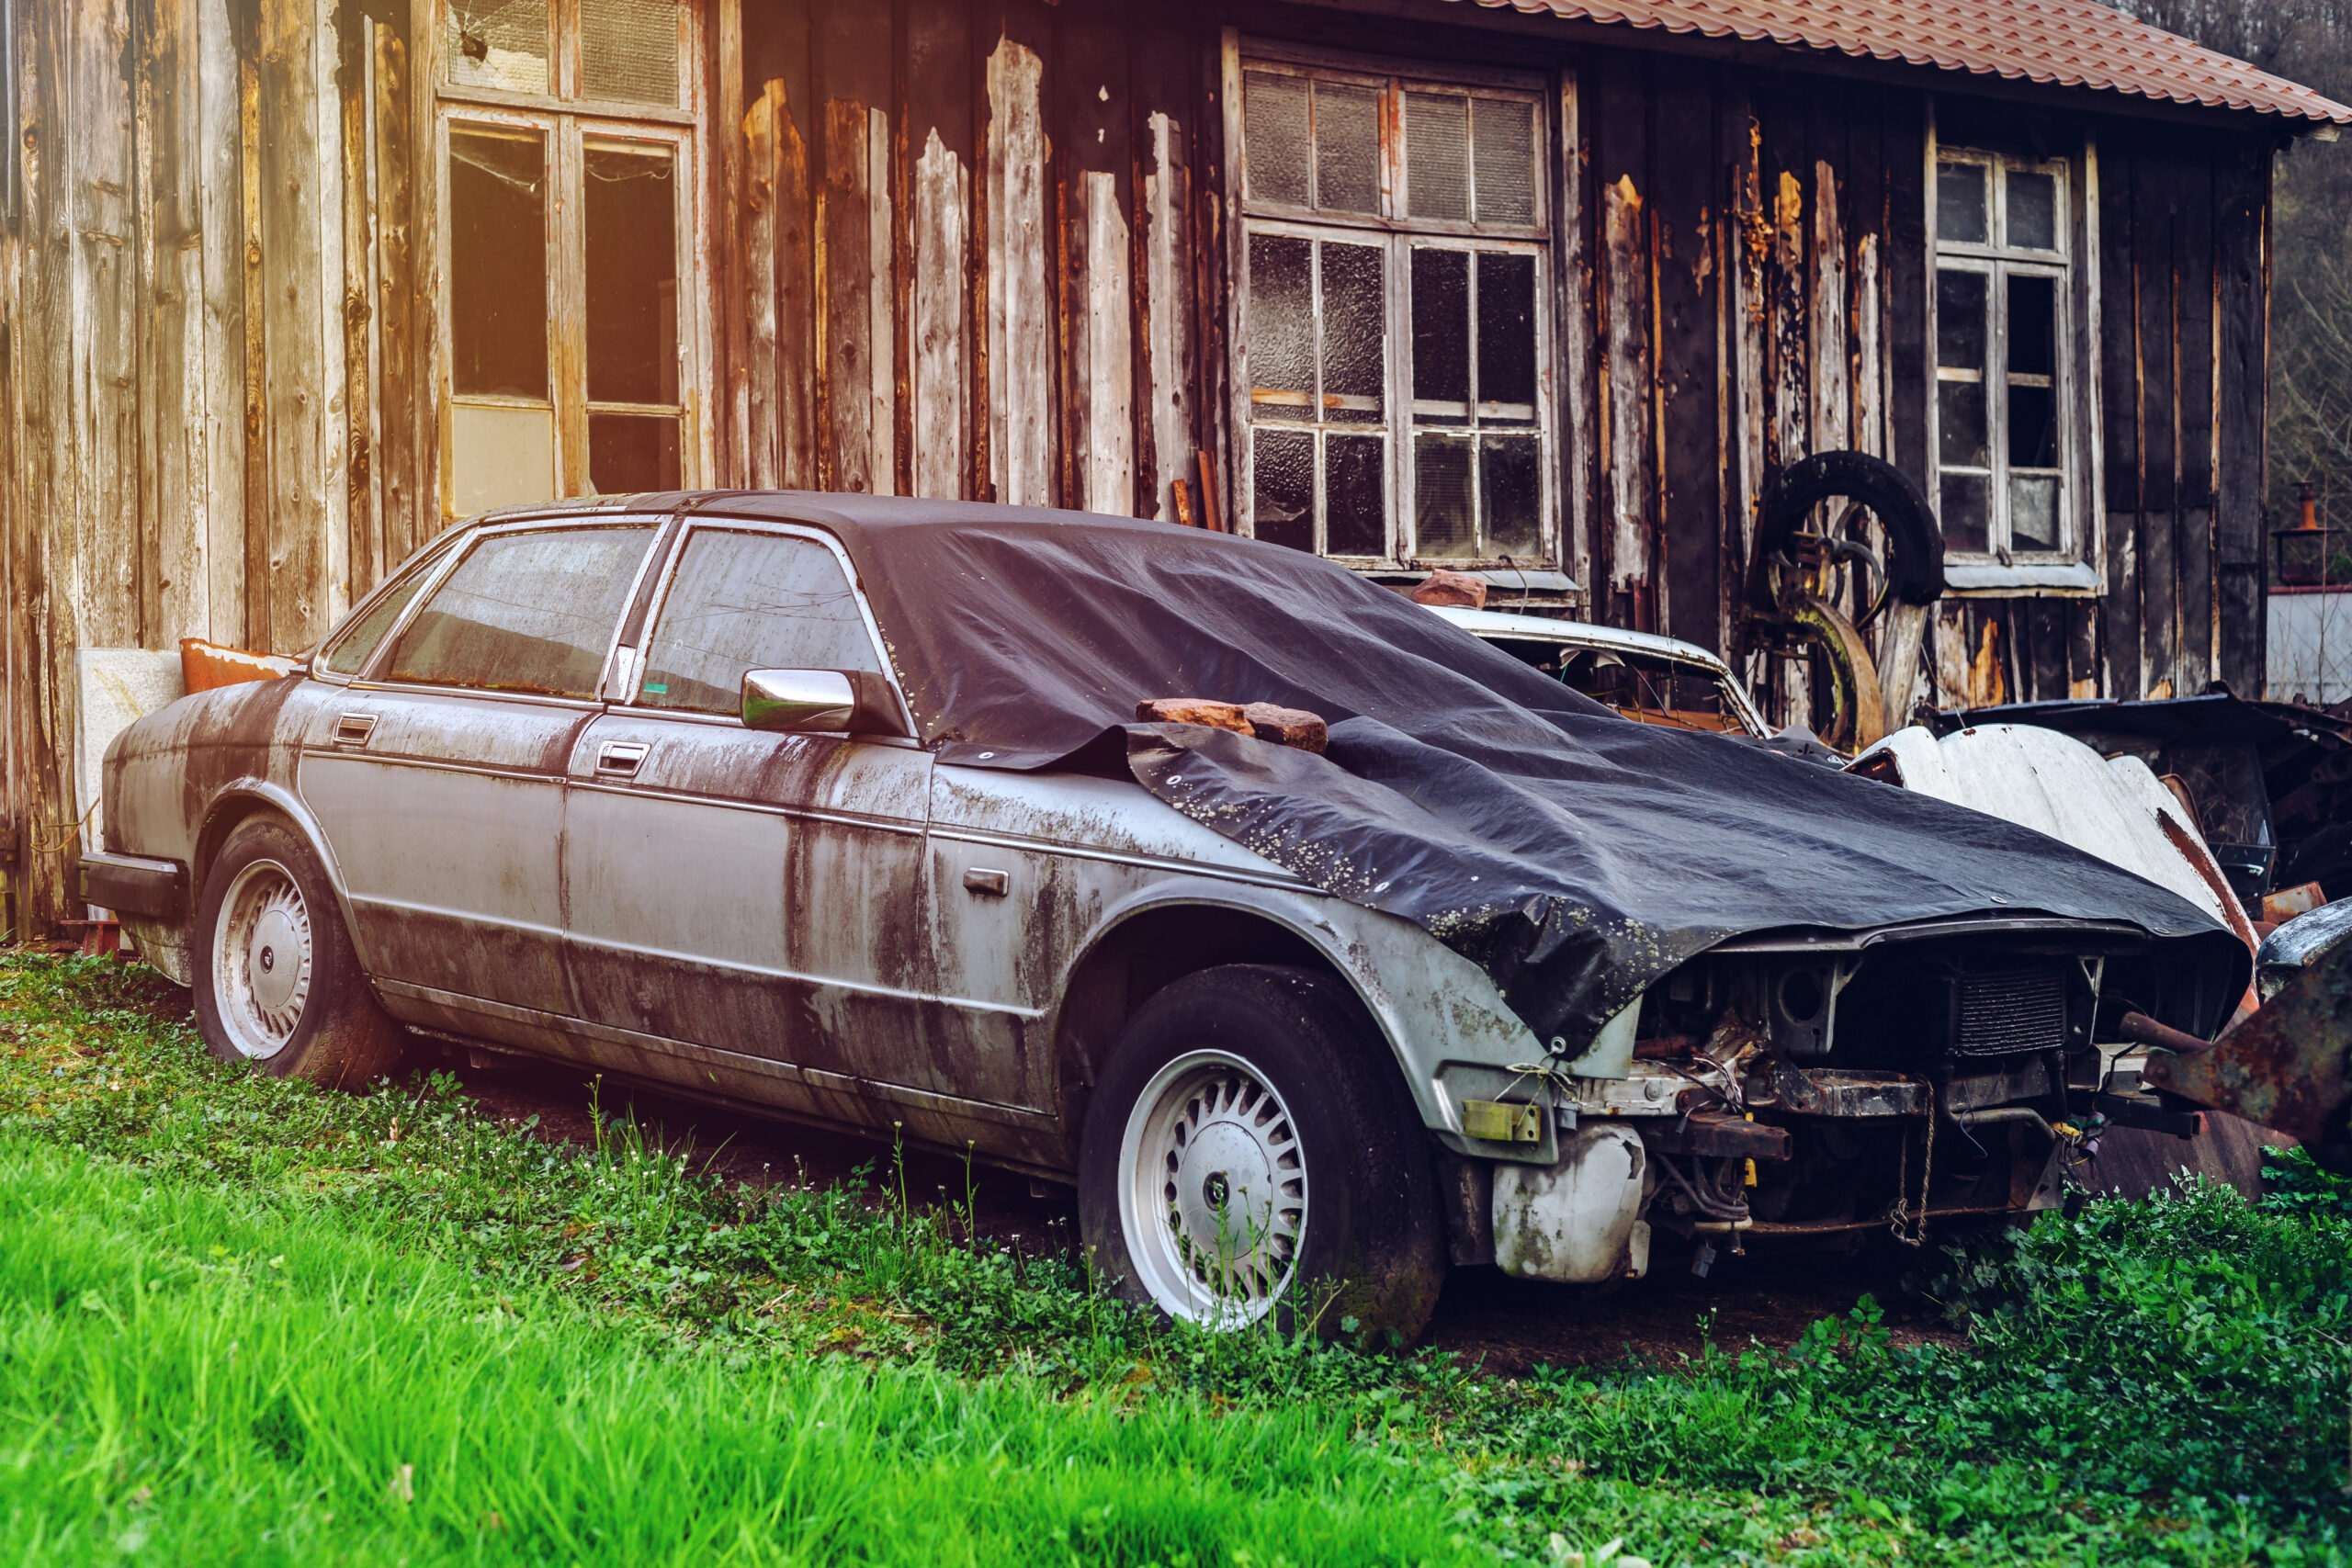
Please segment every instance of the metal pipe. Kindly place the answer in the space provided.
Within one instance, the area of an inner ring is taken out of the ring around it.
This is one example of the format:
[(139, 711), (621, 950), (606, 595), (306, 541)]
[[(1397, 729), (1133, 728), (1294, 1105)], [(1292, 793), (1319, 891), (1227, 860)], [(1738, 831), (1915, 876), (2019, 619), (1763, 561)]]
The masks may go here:
[(2182, 1056), (2199, 1055), (2211, 1050), (2215, 1043), (2167, 1025), (2138, 1011), (2128, 1011), (2119, 1021), (2119, 1029), (2125, 1037), (2138, 1043), (2166, 1050)]
[(2041, 1112), (2030, 1107), (2007, 1106), (1962, 1111), (1953, 1114), (1954, 1122), (1964, 1128), (1991, 1124), (2023, 1122), (2035, 1126), (2053, 1145), (2058, 1140), (2058, 1134)]

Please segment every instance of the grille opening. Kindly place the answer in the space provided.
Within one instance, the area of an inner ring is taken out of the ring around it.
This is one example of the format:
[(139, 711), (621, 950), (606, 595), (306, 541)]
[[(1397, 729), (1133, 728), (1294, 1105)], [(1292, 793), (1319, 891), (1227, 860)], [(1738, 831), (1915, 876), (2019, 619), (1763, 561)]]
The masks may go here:
[(2064, 1048), (2066, 1036), (2066, 985), (2064, 972), (2052, 966), (1959, 977), (1954, 980), (1952, 1052), (1960, 1056), (1986, 1057)]

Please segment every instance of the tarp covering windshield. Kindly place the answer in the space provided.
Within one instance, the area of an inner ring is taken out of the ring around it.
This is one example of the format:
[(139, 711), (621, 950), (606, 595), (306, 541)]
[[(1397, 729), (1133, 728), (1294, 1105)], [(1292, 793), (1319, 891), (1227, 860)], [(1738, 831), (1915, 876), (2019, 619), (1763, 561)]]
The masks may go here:
[[(704, 499), (696, 511), (797, 518), (829, 527), (849, 549), (924, 739), (944, 763), (1032, 771), (1111, 755), (1159, 799), (1334, 896), (1409, 919), (1484, 966), (1536, 1035), (1579, 1050), (1607, 1019), (1679, 963), (1736, 935), (1793, 926), (1850, 931), (1936, 918), (2036, 913), (2128, 923), (2177, 945), (2174, 959), (2217, 966), (2216, 996), (2242, 989), (2249, 959), (2241, 942), (2172, 894), (2057, 841), (1983, 814), (1784, 757), (1732, 737), (1634, 723), (1345, 568), (1283, 547), (1152, 522), (946, 502), (749, 494)], [(1175, 696), (1274, 704), (1320, 714), (1330, 727), (1324, 757), (1210, 728), (1136, 723), (1138, 701)]]

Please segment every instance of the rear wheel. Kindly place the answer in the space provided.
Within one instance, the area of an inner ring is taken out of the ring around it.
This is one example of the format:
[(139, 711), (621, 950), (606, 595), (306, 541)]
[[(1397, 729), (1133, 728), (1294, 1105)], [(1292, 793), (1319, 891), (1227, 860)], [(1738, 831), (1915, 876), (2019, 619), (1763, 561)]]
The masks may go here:
[(1388, 1053), (1352, 994), (1334, 979), (1306, 969), (1229, 964), (1185, 977), (1152, 997), (1123, 1032), (1094, 1091), (1082, 1136), (1079, 1194), (1082, 1233), (1098, 1269), (1121, 1296), (1208, 1327), (1236, 1328), (1264, 1321), (1415, 1337), (1428, 1321), (1443, 1281), (1445, 1252), (1427, 1137)]
[(212, 1055), (228, 1061), (252, 1060), (273, 1075), (355, 1089), (398, 1066), (402, 1034), (377, 1003), (357, 962), (331, 884), (303, 838), (275, 818), (254, 818), (234, 829), (207, 875), (196, 919), (195, 1001), (199, 1031)]

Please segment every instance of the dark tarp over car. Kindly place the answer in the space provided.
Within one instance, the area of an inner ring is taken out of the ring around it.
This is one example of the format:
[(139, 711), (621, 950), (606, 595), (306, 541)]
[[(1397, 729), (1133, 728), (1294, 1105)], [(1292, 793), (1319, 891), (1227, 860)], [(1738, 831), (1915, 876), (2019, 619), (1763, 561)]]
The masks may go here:
[[(1410, 919), (1484, 966), (1537, 1035), (1579, 1050), (1611, 1015), (1673, 967), (1732, 936), (1778, 928), (1856, 930), (1938, 918), (2042, 914), (2128, 923), (2170, 944), (2169, 960), (2205, 966), (2217, 998), (2242, 990), (2249, 958), (2238, 941), (2173, 894), (2032, 831), (1919, 795), (1789, 760), (1734, 738), (1634, 724), (1341, 566), (1282, 547), (1148, 521), (939, 502), (748, 492), (695, 498), (695, 513), (801, 520), (833, 532), (852, 556), (923, 739), (946, 763), (1020, 771), (1122, 756), (1135, 778), (1170, 805), (1335, 896)], [(1136, 702), (1168, 695), (1270, 703), (1317, 712), (1330, 723), (1327, 757), (1207, 728), (1136, 723)]]

